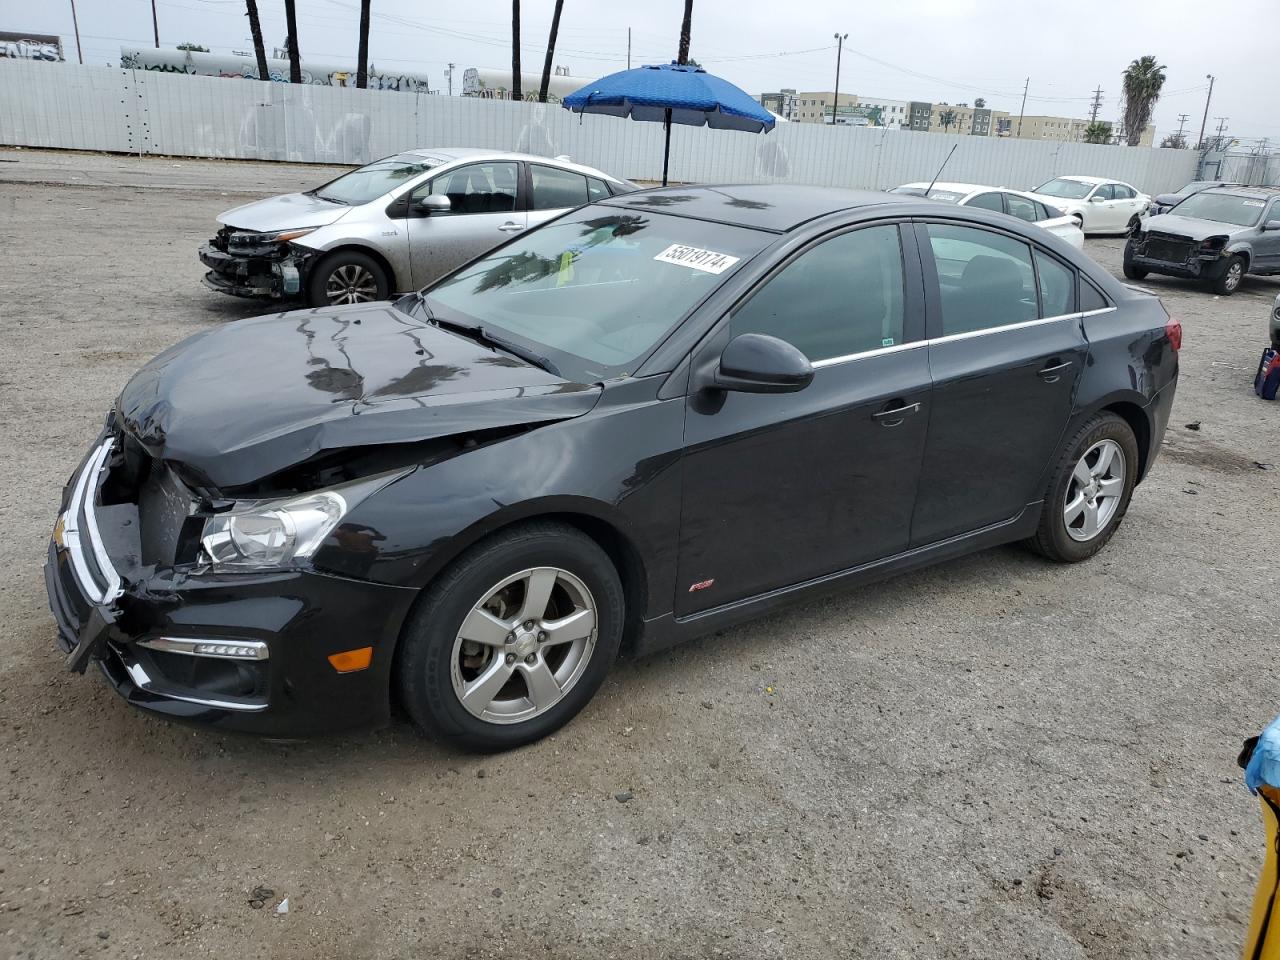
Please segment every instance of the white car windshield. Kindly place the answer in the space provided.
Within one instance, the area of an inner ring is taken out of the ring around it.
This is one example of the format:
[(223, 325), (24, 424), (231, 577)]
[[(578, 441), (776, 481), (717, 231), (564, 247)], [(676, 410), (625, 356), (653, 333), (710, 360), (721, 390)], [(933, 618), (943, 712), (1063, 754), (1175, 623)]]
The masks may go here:
[(1265, 206), (1265, 201), (1254, 197), (1206, 191), (1197, 194), (1181, 202), (1170, 212), (1178, 216), (1207, 220), (1241, 226), (1251, 226), (1257, 223)]
[(1095, 185), (1074, 180), (1059, 178), (1049, 181), (1036, 188), (1034, 193), (1065, 199), (1084, 199), (1093, 189)]
[(425, 173), (438, 165), (440, 161), (413, 154), (404, 154), (381, 159), (343, 175), (309, 192), (314, 196), (327, 200), (348, 205), (361, 205), (378, 199), (397, 187)]
[(482, 327), (484, 332), (514, 341), (551, 360), (567, 379), (590, 383), (629, 372), (684, 316), (774, 237), (761, 231), (653, 213), (641, 214), (606, 206), (584, 208), (522, 237), (467, 266), (427, 291), (426, 305), (441, 321)]

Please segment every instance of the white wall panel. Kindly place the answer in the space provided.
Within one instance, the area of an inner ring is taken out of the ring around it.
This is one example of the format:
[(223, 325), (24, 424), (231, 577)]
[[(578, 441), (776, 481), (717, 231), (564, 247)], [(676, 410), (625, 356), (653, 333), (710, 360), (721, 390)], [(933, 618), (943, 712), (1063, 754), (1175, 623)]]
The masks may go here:
[[(0, 144), (204, 157), (354, 164), (416, 146), (471, 146), (518, 150), (549, 156), (563, 154), (623, 177), (656, 181), (662, 175), (662, 126), (602, 116), (579, 117), (557, 106), (408, 93), (261, 82), (98, 67), (0, 60)], [(953, 146), (957, 147), (942, 178), (1028, 189), (1059, 173), (1092, 174), (1124, 180), (1151, 194), (1175, 190), (1194, 177), (1197, 157), (1193, 151), (1158, 150), (790, 123), (764, 135), (676, 126), (671, 145), (671, 179), (701, 182), (787, 182), (879, 189), (933, 177)]]

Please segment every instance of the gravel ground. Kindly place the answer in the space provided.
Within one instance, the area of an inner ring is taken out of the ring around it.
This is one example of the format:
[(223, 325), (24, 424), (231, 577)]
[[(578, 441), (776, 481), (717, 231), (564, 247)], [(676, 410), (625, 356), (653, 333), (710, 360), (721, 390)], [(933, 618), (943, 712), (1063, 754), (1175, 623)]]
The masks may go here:
[[(147, 358), (189, 333), (260, 311), (204, 290), (194, 252), (222, 208), (327, 177), (318, 168), (3, 151), (0, 164), (0, 307), (5, 333), (0, 432), (0, 624), (0, 955), (15, 957), (517, 957), (1236, 958), (1264, 845), (1258, 813), (1233, 763), (1240, 742), (1277, 712), (1273, 672), (1276, 578), (1268, 526), (1280, 506), (1275, 473), (1255, 465), (1280, 460), (1280, 410), (1250, 392), (1268, 307), (1280, 284), (1256, 279), (1223, 300), (1181, 282), (1149, 280), (1186, 329), (1181, 382), (1165, 450), (1116, 538), (1098, 558), (1077, 567), (1052, 566), (1016, 548), (997, 549), (779, 614), (646, 660), (619, 665), (591, 706), (561, 734), (511, 754), (481, 759), (445, 752), (403, 724), (363, 737), (282, 745), (170, 725), (131, 710), (95, 676), (69, 676), (56, 649), (40, 569), (60, 489), (128, 375)], [(1097, 238), (1087, 251), (1118, 272), (1122, 241)]]

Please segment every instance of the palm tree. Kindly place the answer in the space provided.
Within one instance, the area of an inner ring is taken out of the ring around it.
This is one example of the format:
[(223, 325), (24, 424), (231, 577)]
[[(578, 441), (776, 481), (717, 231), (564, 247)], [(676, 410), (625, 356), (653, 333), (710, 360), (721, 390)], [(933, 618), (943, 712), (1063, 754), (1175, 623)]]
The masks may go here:
[(1083, 134), (1084, 142), (1094, 144), (1105, 144), (1110, 141), (1112, 128), (1111, 124), (1100, 121), (1093, 121), (1086, 126)]
[(985, 108), (986, 101), (983, 97), (977, 97), (974, 102), (974, 107), (977, 109), (981, 109)]
[(547, 103), (549, 84), (553, 63), (554, 51), (557, 39), (563, 4), (563, 0), (556, 0), (555, 5), (544, 66), (539, 93), (539, 102)]
[(1123, 88), (1125, 105), (1122, 123), (1127, 136), (1128, 145), (1137, 146), (1148, 124), (1165, 80), (1165, 66), (1158, 64), (1154, 56), (1143, 56), (1131, 62), (1123, 75)]
[(358, 49), (358, 56), (356, 76), (356, 87), (362, 89), (367, 88), (368, 72), (368, 51), (370, 8), (371, 0), (361, 0)]
[(252, 39), (256, 57), (259, 79), (263, 81), (271, 81), (267, 64), (256, 0), (246, 0), (247, 15), (249, 19)]
[(678, 63), (683, 64), (688, 63), (691, 37), (691, 23), (693, 0), (685, 0), (683, 20), (681, 30), (678, 57)]
[(300, 64), (300, 56), (298, 48), (295, 0), (285, 0), (286, 25), (287, 29), (286, 45), (288, 52), (290, 67), (290, 83), (297, 84), (302, 83)]
[(511, 95), (513, 100), (522, 100), (520, 46), (520, 0), (513, 0), (512, 25), (512, 80)]
[(953, 110), (949, 109), (940, 113), (939, 119), (944, 128), (944, 133), (948, 131), (949, 126), (956, 123), (956, 115)]

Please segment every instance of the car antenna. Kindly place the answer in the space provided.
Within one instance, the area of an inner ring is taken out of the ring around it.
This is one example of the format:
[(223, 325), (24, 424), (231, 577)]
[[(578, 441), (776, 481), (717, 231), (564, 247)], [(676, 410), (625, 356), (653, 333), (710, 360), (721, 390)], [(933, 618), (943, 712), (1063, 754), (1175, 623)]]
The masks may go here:
[(926, 199), (933, 188), (946, 165), (957, 148), (959, 144), (954, 144), (927, 188), (925, 193)]

